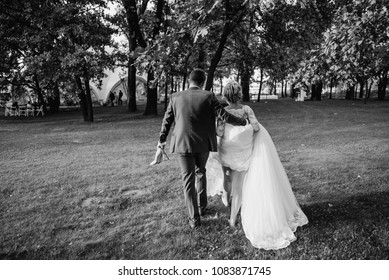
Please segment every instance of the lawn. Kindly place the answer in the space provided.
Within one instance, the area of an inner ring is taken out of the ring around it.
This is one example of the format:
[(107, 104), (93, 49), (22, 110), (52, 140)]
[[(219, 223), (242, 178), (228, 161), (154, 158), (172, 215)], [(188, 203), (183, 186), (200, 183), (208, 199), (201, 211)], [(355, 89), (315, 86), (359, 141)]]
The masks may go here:
[(138, 106), (139, 113), (127, 114), (124, 108), (101, 107), (95, 109), (95, 123), (84, 123), (80, 112), (67, 112), (36, 118), (0, 118), (0, 259), (331, 259), (389, 259), (389, 101), (369, 101), (366, 105), (362, 101), (326, 100), (318, 102), (297, 102), (285, 99), (249, 104), (272, 136), (292, 185), (295, 195), (310, 222), (296, 232), (297, 240), (285, 249), (274, 251), (259, 250), (251, 246), (238, 222), (237, 230), (229, 229), (227, 221), (229, 214), (218, 197), (209, 198), (209, 204), (212, 215), (206, 217), (201, 228), (194, 231), (188, 227), (178, 164), (175, 155), (170, 155), (170, 161), (151, 167), (163, 114), (161, 104), (159, 117), (142, 117), (142, 106)]

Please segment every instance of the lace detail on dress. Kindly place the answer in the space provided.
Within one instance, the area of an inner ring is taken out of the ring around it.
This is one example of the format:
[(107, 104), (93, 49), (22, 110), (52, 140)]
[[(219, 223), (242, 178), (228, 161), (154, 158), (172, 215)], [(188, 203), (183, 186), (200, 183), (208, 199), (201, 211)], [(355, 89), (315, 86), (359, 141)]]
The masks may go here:
[(243, 105), (243, 107), (238, 109), (232, 108), (225, 109), (227, 110), (227, 111), (235, 116), (243, 118), (247, 118), (248, 116), (247, 111), (246, 113), (245, 107), (249, 107), (247, 105)]
[(304, 214), (300, 208), (298, 208), (296, 213), (294, 214), (294, 218), (290, 220), (288, 220), (288, 224), (292, 231), (295, 232), (297, 229), (297, 227), (302, 226), (308, 224), (308, 219), (305, 214)]
[(228, 112), (236, 116), (243, 118), (248, 118), (249, 120), (251, 125), (252, 125), (255, 132), (259, 130), (259, 123), (256, 117), (254, 112), (249, 106), (245, 105), (243, 105), (243, 107), (239, 109), (226, 109)]
[(251, 237), (250, 233), (246, 233), (246, 237), (250, 240), (253, 246), (259, 249), (270, 250), (276, 250), (280, 249), (285, 248), (291, 244), (291, 243), (297, 239), (294, 233), (297, 229), (298, 226), (302, 226), (307, 224), (308, 220), (304, 213), (299, 208), (294, 215), (293, 219), (287, 221), (290, 228), (283, 228), (276, 232), (272, 231), (270, 235), (260, 238), (254, 234)]

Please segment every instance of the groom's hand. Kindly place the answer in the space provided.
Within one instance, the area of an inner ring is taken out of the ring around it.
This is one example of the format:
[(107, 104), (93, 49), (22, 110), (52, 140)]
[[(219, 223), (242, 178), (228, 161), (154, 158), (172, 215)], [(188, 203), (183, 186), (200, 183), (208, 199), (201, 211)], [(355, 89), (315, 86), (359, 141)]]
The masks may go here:
[(157, 148), (164, 149), (165, 145), (166, 145), (166, 141), (162, 143), (158, 142)]

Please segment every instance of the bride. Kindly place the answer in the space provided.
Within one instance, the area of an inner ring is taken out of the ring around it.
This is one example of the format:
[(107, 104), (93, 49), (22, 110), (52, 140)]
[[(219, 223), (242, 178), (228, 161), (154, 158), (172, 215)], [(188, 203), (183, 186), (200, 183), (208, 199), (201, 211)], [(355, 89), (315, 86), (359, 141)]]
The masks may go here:
[(272, 139), (266, 130), (257, 120), (252, 109), (248, 106), (240, 104), (242, 92), (240, 85), (232, 80), (224, 87), (223, 96), (229, 104), (225, 109), (232, 114), (249, 119), (251, 123), (244, 127), (231, 125), (226, 123), (224, 135), (218, 138), (218, 153), (211, 153), (207, 165), (207, 193), (209, 197), (218, 194), (222, 194), (222, 201), (227, 206), (231, 205), (231, 212), (229, 222), (231, 227), (235, 227), (236, 219), (239, 210), (241, 207), (241, 223), (246, 236), (255, 247), (267, 250), (274, 250), (284, 248), (296, 239), (294, 233), (298, 227), (308, 223), (308, 219), (301, 209), (294, 195), (286, 173), (281, 163)]

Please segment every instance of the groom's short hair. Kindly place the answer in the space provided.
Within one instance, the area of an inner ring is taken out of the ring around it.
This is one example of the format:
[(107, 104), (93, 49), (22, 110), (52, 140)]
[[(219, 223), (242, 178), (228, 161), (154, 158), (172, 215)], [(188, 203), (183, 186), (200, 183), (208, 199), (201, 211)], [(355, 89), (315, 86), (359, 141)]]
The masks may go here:
[(203, 85), (206, 79), (206, 75), (204, 70), (200, 69), (195, 69), (190, 73), (189, 80), (191, 81), (197, 85)]

